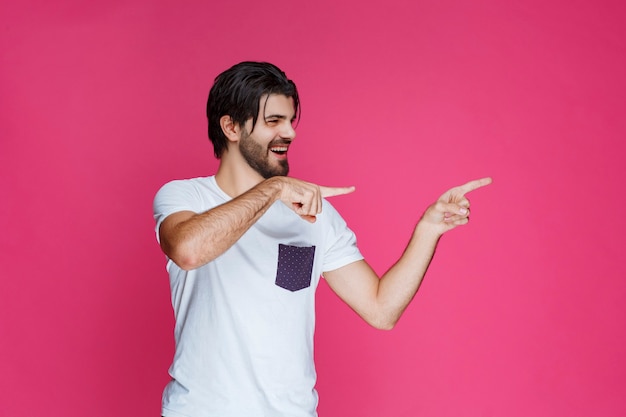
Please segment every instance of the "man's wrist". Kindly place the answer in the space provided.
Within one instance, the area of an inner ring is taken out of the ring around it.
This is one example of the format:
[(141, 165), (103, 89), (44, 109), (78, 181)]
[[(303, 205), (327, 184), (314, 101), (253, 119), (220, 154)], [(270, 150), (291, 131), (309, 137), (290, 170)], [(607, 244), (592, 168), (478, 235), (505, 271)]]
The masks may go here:
[(284, 177), (280, 176), (276, 176), (265, 180), (261, 183), (263, 192), (267, 194), (271, 198), (272, 202), (273, 202), (279, 199), (283, 190), (284, 184)]
[(439, 226), (421, 218), (415, 228), (415, 234), (417, 234), (421, 237), (428, 239), (438, 240), (444, 233)]

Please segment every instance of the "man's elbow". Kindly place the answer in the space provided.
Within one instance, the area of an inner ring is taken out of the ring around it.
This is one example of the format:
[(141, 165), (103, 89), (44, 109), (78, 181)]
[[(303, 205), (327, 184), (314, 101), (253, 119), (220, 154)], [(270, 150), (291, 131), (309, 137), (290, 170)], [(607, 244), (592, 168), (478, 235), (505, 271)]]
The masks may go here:
[(177, 245), (162, 245), (163, 252), (167, 255), (166, 256), (180, 268), (186, 271), (188, 271), (199, 268), (202, 264), (199, 256), (195, 255), (193, 251), (187, 248), (182, 244)]
[(399, 318), (385, 317), (374, 317), (366, 320), (369, 325), (379, 330), (384, 330), (388, 331), (394, 328)]
[(195, 260), (195, 259), (187, 257), (177, 257), (173, 258), (170, 258), (179, 268), (185, 271), (190, 271), (198, 268), (202, 265)]
[(372, 324), (372, 326), (378, 330), (390, 331), (391, 330), (395, 327), (395, 323), (386, 323), (382, 324)]
[(166, 253), (167, 257), (182, 270), (189, 271), (197, 268), (197, 262), (193, 258), (186, 256), (180, 255), (174, 252), (169, 254)]

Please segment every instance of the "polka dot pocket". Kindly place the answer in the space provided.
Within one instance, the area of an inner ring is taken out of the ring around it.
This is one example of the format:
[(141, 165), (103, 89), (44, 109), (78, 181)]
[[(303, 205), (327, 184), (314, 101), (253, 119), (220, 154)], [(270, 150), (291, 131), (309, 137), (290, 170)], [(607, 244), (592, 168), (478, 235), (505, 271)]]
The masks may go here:
[(293, 292), (309, 287), (311, 283), (314, 259), (315, 251), (315, 246), (307, 246), (305, 247), (279, 244), (279, 249), (277, 271), (275, 284), (280, 287)]

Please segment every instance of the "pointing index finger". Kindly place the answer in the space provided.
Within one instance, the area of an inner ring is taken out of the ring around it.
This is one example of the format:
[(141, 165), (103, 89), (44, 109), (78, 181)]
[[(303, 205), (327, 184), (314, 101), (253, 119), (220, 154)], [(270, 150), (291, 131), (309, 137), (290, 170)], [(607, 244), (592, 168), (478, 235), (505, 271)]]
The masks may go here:
[(331, 187), (319, 186), (322, 198), (337, 196), (339, 195), (343, 195), (351, 193), (355, 191), (355, 187), (354, 186), (346, 187)]
[(458, 187), (457, 189), (463, 194), (465, 194), (477, 189), (483, 187), (492, 183), (492, 178), (488, 177), (480, 179), (471, 181), (470, 181), (465, 184)]

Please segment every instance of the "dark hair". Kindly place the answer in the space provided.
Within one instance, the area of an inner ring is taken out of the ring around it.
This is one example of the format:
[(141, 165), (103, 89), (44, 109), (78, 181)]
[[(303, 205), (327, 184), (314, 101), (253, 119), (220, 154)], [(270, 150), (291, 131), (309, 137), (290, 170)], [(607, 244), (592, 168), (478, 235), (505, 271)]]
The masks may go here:
[(299, 97), (295, 83), (286, 77), (285, 73), (273, 64), (262, 62), (240, 62), (217, 76), (210, 91), (207, 103), (208, 135), (214, 147), (215, 156), (219, 159), (227, 148), (227, 139), (220, 125), (220, 118), (225, 115), (230, 116), (235, 124), (243, 126), (248, 119), (252, 118), (253, 128), (256, 124), (259, 112), (260, 100), (264, 95), (278, 94), (293, 98), (294, 104), (294, 110), (298, 117)]

